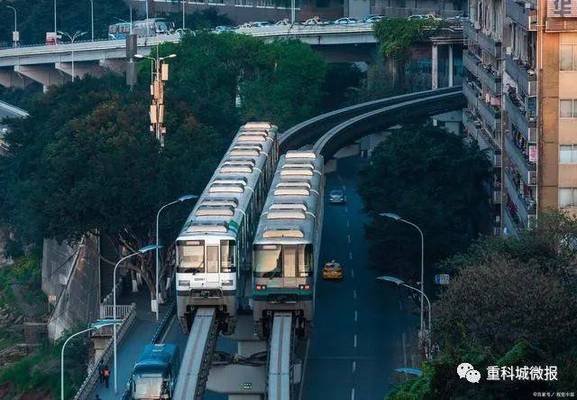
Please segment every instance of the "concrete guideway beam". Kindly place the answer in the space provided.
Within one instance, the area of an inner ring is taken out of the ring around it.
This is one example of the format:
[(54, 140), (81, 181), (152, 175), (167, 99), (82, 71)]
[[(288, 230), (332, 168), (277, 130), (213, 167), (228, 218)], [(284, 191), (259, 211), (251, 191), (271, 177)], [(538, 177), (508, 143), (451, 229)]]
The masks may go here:
[(14, 65), (14, 71), (26, 77), (43, 85), (44, 92), (47, 91), (49, 86), (56, 85), (60, 85), (67, 82), (71, 79), (63, 74), (63, 73), (55, 69), (53, 65), (26, 65), (28, 66)]
[(292, 377), (291, 371), (293, 330), (292, 325), (292, 313), (274, 313), (272, 333), (270, 339), (268, 375), (268, 391), (267, 400), (291, 400), (291, 393)]
[(72, 71), (74, 69), (75, 78), (84, 78), (87, 74), (98, 78), (103, 76), (105, 74), (105, 70), (97, 63), (91, 62), (74, 62), (74, 68), (72, 68), (72, 62), (60, 62), (55, 64), (55, 68), (60, 71), (61, 71), (70, 76), (74, 75)]
[(16, 73), (12, 68), (8, 69), (2, 68), (0, 70), (0, 85), (7, 88), (23, 88), (33, 83), (33, 80), (23, 75)]

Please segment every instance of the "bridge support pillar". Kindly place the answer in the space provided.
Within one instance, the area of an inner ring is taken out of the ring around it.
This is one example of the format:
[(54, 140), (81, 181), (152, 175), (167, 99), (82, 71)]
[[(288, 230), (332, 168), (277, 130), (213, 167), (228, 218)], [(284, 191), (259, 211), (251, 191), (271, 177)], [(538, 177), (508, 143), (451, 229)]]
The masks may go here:
[(126, 73), (127, 63), (125, 60), (115, 59), (104, 59), (99, 61), (99, 65), (104, 68), (109, 70), (117, 74), (122, 75)]
[(437, 44), (433, 44), (432, 49), (432, 89), (438, 89), (438, 81), (439, 83), (438, 76), (438, 46)]
[(71, 62), (62, 62), (60, 63), (55, 63), (55, 68), (60, 71), (61, 71), (70, 76), (74, 74), (75, 78), (82, 78), (87, 75), (90, 75), (95, 77), (99, 77), (103, 76), (105, 72), (103, 68), (99, 65), (94, 63), (76, 62), (74, 64), (74, 69)]
[(23, 88), (27, 86), (33, 82), (33, 81), (25, 76), (18, 74), (11, 69), (0, 69), (0, 86), (8, 88)]
[(49, 86), (55, 85), (59, 85), (63, 84), (68, 81), (65, 77), (61, 72), (56, 70), (53, 66), (41, 65), (36, 65), (22, 66), (18, 65), (14, 67), (14, 71), (22, 75), (42, 84), (44, 92), (47, 91)]

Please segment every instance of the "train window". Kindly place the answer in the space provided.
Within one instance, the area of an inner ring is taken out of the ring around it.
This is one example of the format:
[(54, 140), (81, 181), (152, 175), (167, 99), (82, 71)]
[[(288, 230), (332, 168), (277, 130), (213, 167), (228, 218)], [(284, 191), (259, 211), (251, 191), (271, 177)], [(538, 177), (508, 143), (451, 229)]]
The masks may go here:
[(283, 168), (281, 172), (281, 176), (312, 176), (313, 174), (313, 170), (311, 169), (297, 168), (293, 168), (287, 169)]
[(310, 195), (310, 191), (306, 188), (283, 188), (281, 189), (277, 189), (274, 191), (274, 195), (277, 196), (308, 196)]
[(225, 174), (252, 173), (253, 169), (251, 166), (246, 165), (246, 166), (239, 165), (237, 166), (225, 166), (221, 167), (220, 172), (223, 174)]
[(234, 199), (209, 199), (202, 202), (201, 206), (224, 206), (236, 208), (238, 204), (236, 200)]
[(316, 159), (316, 155), (314, 152), (300, 151), (288, 151), (286, 154), (286, 159), (302, 158), (303, 159)]
[(228, 206), (223, 207), (213, 206), (200, 206), (196, 211), (195, 215), (199, 217), (206, 216), (227, 216), (232, 217), (234, 214), (234, 207)]
[(219, 250), (219, 246), (207, 246), (206, 249), (206, 259), (207, 273), (218, 273), (218, 264)]
[(247, 130), (257, 130), (270, 129), (272, 126), (270, 122), (247, 122), (242, 128), (242, 129)]
[(231, 150), (230, 155), (233, 156), (257, 156), (261, 155), (259, 150), (251, 149), (233, 149), (235, 150)]
[(267, 219), (305, 219), (306, 215), (304, 211), (300, 210), (280, 210), (276, 211), (270, 212), (267, 215)]
[(305, 212), (307, 211), (307, 206), (303, 203), (275, 203), (277, 204), (273, 204), (270, 206), (270, 210), (281, 210), (279, 209), (286, 210), (294, 210), (296, 209), (301, 210)]
[(204, 272), (204, 241), (184, 241), (178, 242), (179, 261), (178, 272), (192, 272), (196, 273), (200, 272)]
[(277, 245), (255, 245), (254, 254), (254, 272), (256, 277), (268, 277), (270, 278), (282, 276), (281, 257), (281, 247)]
[(263, 238), (298, 238), (302, 238), (304, 237), (303, 232), (297, 229), (278, 229), (276, 230), (268, 230), (263, 233)]
[(276, 188), (287, 187), (304, 187), (308, 189), (312, 188), (311, 187), (311, 184), (307, 182), (303, 181), (280, 181), (276, 186)]
[(305, 245), (299, 245), (298, 257), (299, 275), (300, 277), (304, 277), (309, 276), (312, 266), (312, 260), (313, 256), (312, 251), (312, 246), (310, 243)]
[(223, 240), (221, 242), (221, 272), (235, 272), (234, 254), (235, 256), (235, 241)]
[(244, 191), (243, 185), (238, 185), (224, 184), (224, 185), (216, 183), (216, 184), (211, 185), (210, 189), (209, 190), (210, 193), (243, 193)]
[(244, 134), (239, 136), (238, 141), (239, 143), (246, 142), (254, 142), (261, 143), (266, 141), (266, 136)]

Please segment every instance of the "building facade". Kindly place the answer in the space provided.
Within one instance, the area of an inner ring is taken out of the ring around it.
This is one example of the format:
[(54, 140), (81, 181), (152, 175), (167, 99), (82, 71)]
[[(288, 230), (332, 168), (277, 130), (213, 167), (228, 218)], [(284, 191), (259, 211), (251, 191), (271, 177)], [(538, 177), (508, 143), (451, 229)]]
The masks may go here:
[(493, 163), (494, 175), (491, 189), (495, 214), (495, 233), (512, 234), (533, 226), (540, 212), (550, 209), (575, 211), (577, 206), (577, 0), (472, 0), (469, 9), (469, 20), (464, 29), (468, 49), (464, 52), (465, 79), (463, 90), (469, 105), (464, 111), (463, 122), (468, 134), (477, 140), (481, 148), (486, 149)]

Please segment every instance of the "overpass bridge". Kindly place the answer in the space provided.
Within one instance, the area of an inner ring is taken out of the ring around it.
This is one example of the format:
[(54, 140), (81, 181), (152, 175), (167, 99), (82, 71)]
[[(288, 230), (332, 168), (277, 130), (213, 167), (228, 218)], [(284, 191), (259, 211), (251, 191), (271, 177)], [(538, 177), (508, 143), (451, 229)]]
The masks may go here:
[[(224, 393), (231, 393), (231, 388), (242, 388), (242, 393), (234, 392), (234, 399), (294, 400), (299, 398), (298, 382), (302, 379), (302, 370), (294, 364), (303, 360), (295, 355), (296, 341), (291, 313), (275, 313), (272, 332), (266, 348), (268, 352), (267, 361), (263, 366), (252, 367), (248, 370), (242, 365), (230, 365), (224, 374), (222, 368), (214, 374), (210, 372), (216, 368), (211, 362), (216, 332), (213, 309), (199, 309), (193, 323), (175, 390), (174, 400), (201, 399), (209, 380), (212, 389)], [(333, 111), (307, 120), (285, 131), (280, 138), (280, 150), (284, 152), (306, 146), (323, 155), (326, 163), (341, 148), (368, 134), (406, 121), (459, 109), (466, 105), (460, 86), (414, 93), (372, 101)], [(265, 370), (260, 374), (253, 372), (258, 369)], [(304, 358), (308, 357), (305, 351)]]
[[(126, 40), (100, 40), (51, 45), (42, 44), (12, 48), (0, 49), (0, 85), (7, 87), (24, 87), (33, 82), (38, 82), (45, 87), (62, 84), (71, 80), (72, 76), (80, 78), (88, 74), (100, 76), (108, 70), (121, 74), (127, 69)], [(352, 25), (277, 25), (264, 27), (240, 28), (234, 32), (244, 34), (270, 41), (280, 39), (297, 39), (318, 48), (333, 47), (361, 47), (363, 51), (352, 51), (356, 60), (361, 53), (367, 58), (366, 46), (374, 47), (376, 42), (371, 24), (356, 24)], [(181, 37), (178, 33), (137, 39), (138, 52), (145, 55), (149, 54), (152, 48), (164, 42), (179, 42)]]

